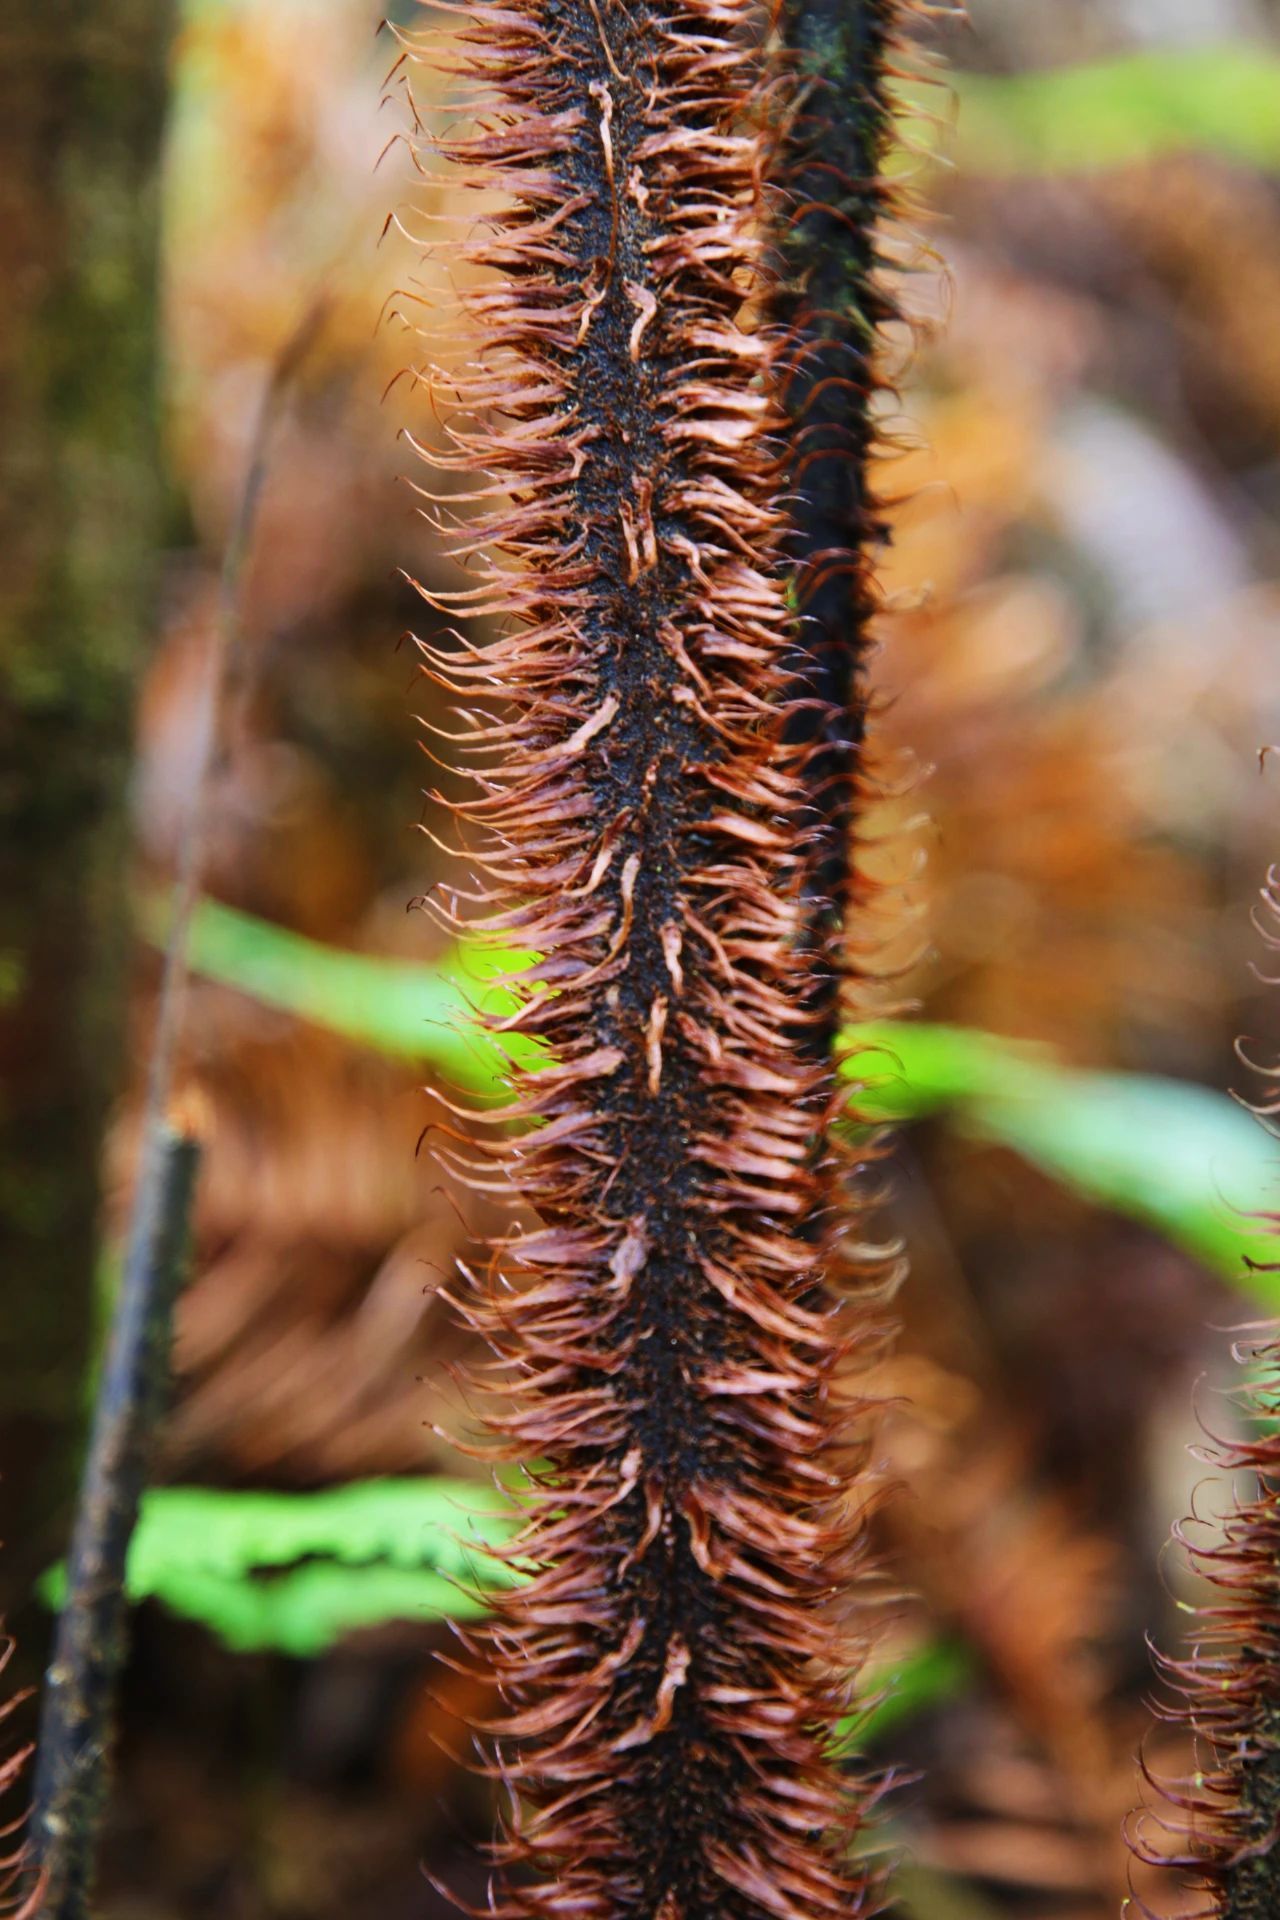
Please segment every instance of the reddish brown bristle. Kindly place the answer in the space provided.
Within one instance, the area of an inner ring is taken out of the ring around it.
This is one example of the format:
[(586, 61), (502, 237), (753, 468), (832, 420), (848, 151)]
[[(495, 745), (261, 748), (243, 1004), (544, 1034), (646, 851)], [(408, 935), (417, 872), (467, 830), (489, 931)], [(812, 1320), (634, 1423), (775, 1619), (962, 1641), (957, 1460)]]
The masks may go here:
[[(1159, 1668), (1174, 1697), (1166, 1716), (1187, 1726), (1195, 1741), (1195, 1773), (1189, 1780), (1151, 1782), (1165, 1805), (1145, 1812), (1134, 1828), (1134, 1851), (1145, 1863), (1182, 1869), (1187, 1888), (1200, 1899), (1196, 1911), (1217, 1920), (1272, 1920), (1280, 1911), (1280, 1327), (1254, 1329), (1236, 1343), (1235, 1357), (1250, 1369), (1251, 1383), (1240, 1396), (1246, 1429), (1244, 1437), (1215, 1439), (1196, 1454), (1225, 1478), (1235, 1500), (1225, 1518), (1206, 1531), (1194, 1519), (1173, 1530), (1193, 1569), (1212, 1589), (1212, 1600), (1195, 1608), (1194, 1650), (1182, 1660), (1159, 1659)], [(1256, 923), (1271, 949), (1280, 951), (1280, 869), (1272, 869), (1262, 894), (1263, 912)], [(1270, 1097), (1255, 1109), (1269, 1120), (1276, 1110)]]
[(1202, 1897), (1198, 1911), (1221, 1920), (1270, 1920), (1280, 1909), (1280, 1505), (1280, 1436), (1274, 1429), (1280, 1406), (1280, 1348), (1274, 1328), (1237, 1344), (1237, 1358), (1255, 1371), (1259, 1383), (1250, 1393), (1247, 1411), (1257, 1430), (1242, 1440), (1214, 1442), (1202, 1456), (1241, 1491), (1237, 1503), (1206, 1542), (1194, 1536), (1188, 1524), (1174, 1530), (1193, 1567), (1214, 1588), (1213, 1600), (1197, 1608), (1194, 1650), (1183, 1660), (1160, 1659), (1160, 1671), (1173, 1692), (1171, 1717), (1186, 1722), (1196, 1741), (1196, 1771), (1192, 1780), (1152, 1782), (1166, 1806), (1158, 1815), (1146, 1814), (1135, 1830), (1135, 1851), (1145, 1862), (1182, 1869), (1190, 1889)]

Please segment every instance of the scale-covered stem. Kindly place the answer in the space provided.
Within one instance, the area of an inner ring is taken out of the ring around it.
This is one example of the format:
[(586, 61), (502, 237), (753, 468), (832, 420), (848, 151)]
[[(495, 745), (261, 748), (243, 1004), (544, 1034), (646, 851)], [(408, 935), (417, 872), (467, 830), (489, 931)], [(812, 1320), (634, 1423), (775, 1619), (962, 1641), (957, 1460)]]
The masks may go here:
[(1274, 1328), (1238, 1345), (1237, 1356), (1255, 1375), (1247, 1410), (1253, 1432), (1203, 1449), (1202, 1457), (1241, 1490), (1241, 1498), (1207, 1540), (1195, 1537), (1189, 1524), (1174, 1530), (1195, 1570), (1207, 1583), (1212, 1597), (1197, 1608), (1194, 1651), (1184, 1660), (1161, 1659), (1161, 1670), (1177, 1696), (1171, 1717), (1185, 1722), (1196, 1740), (1195, 1776), (1179, 1782), (1154, 1781), (1165, 1806), (1154, 1828), (1150, 1813), (1136, 1827), (1135, 1850), (1147, 1863), (1182, 1868), (1188, 1889), (1200, 1897), (1194, 1911), (1217, 1920), (1270, 1920), (1280, 1909), (1280, 1590), (1280, 1363), (1280, 1331)]
[[(1240, 1397), (1241, 1431), (1194, 1449), (1196, 1457), (1221, 1475), (1235, 1498), (1223, 1518), (1202, 1526), (1196, 1516), (1174, 1529), (1174, 1537), (1209, 1596), (1196, 1606), (1191, 1653), (1182, 1659), (1159, 1658), (1159, 1667), (1175, 1698), (1163, 1717), (1181, 1723), (1195, 1741), (1194, 1768), (1189, 1777), (1172, 1782), (1147, 1775), (1164, 1805), (1145, 1810), (1134, 1826), (1133, 1851), (1148, 1864), (1182, 1869), (1184, 1886), (1204, 1920), (1271, 1920), (1280, 1910), (1280, 1325), (1252, 1329), (1236, 1344), (1235, 1357), (1250, 1373)], [(1271, 951), (1280, 951), (1280, 866), (1269, 873), (1256, 923)], [(1271, 1089), (1254, 1110), (1271, 1127), (1280, 1105)], [(1271, 1215), (1272, 1230), (1280, 1234), (1280, 1216)]]
[(526, 1529), (511, 1552), (534, 1576), (503, 1601), (490, 1646), (506, 1702), (495, 1763), (510, 1792), (499, 1911), (594, 1920), (720, 1920), (764, 1912), (795, 1920), (863, 1911), (873, 1878), (852, 1852), (861, 1796), (829, 1756), (855, 1656), (840, 1616), (862, 1541), (832, 1381), (850, 1332), (818, 1265), (811, 1225), (822, 1187), (809, 1147), (831, 1078), (806, 1060), (796, 756), (785, 744), (788, 641), (774, 346), (749, 320), (767, 238), (760, 212), (765, 150), (748, 0), (481, 0), (462, 16), (462, 68), (478, 90), (470, 130), (445, 148), (487, 195), (482, 225), (463, 247), (477, 348), (440, 459), (478, 509), (459, 539), (472, 579), (449, 605), (491, 637), (423, 649), (429, 673), (464, 700), (478, 792), (459, 811), (474, 830), (488, 927), (538, 957), (515, 981), (522, 1005), (505, 1027), (545, 1040), (552, 1065), (518, 1075), (490, 1156), (463, 1147), (455, 1157), (480, 1185), (502, 1170), (532, 1218), (459, 1304), (499, 1354), (510, 1396), (492, 1422), (512, 1456), (539, 1463)]

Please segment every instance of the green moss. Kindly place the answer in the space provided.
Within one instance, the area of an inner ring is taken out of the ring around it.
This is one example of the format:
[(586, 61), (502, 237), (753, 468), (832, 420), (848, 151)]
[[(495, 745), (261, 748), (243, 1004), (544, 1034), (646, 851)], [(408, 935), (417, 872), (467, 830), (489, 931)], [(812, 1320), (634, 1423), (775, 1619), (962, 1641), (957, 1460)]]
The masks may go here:
[(158, 498), (156, 287), (158, 179), (170, 21), (168, 0), (0, 1), (0, 265), (7, 307), (0, 342), (0, 1085), (0, 1268), (6, 1275), (6, 1312), (0, 1327), (0, 1458), (24, 1464), (0, 1481), (0, 1537), (6, 1540), (1, 1607), (55, 1549), (72, 1488), (91, 1302), (98, 1206), (97, 1161), (107, 1106), (117, 1086), (125, 921), (125, 796), (136, 680), (152, 634)]

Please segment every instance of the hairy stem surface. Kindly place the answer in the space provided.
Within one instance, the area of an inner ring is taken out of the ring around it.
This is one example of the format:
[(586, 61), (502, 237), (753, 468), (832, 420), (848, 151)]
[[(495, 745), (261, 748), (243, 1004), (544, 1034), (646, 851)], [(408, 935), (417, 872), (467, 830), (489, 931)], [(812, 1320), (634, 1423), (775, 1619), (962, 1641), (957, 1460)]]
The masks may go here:
[[(836, 1453), (830, 1377), (845, 1334), (806, 1233), (821, 1190), (808, 1147), (828, 1081), (799, 1058), (805, 1010), (793, 756), (784, 747), (788, 613), (781, 589), (769, 345), (744, 326), (744, 302), (758, 269), (760, 142), (746, 126), (757, 81), (741, 0), (519, 0), (469, 11), (464, 68), (478, 85), (475, 131), (449, 149), (504, 206), (467, 250), (483, 355), (464, 385), (442, 466), (467, 474), (480, 510), (459, 540), (477, 579), (455, 608), (502, 621), (496, 639), (424, 651), (429, 673), (465, 698), (500, 694), (499, 717), (469, 716), (463, 746), (478, 758), (479, 795), (461, 810), (481, 834), (488, 926), (541, 956), (517, 981), (524, 1005), (505, 1026), (542, 1036), (558, 1064), (518, 1079), (495, 1156), (539, 1222), (500, 1248), (499, 1270), (461, 1303), (498, 1352), (514, 1401), (493, 1420), (515, 1456), (546, 1462), (516, 1555), (536, 1576), (503, 1604), (493, 1644), (508, 1705), (496, 1757), (514, 1803), (502, 1847), (502, 1912), (703, 1918), (857, 1912), (868, 1878), (849, 1855), (857, 1798), (826, 1757), (853, 1658), (832, 1606), (857, 1550)], [(494, 1179), (490, 1159), (459, 1156), (478, 1184)]]
[[(1195, 1741), (1194, 1773), (1173, 1783), (1146, 1775), (1165, 1804), (1140, 1815), (1133, 1839), (1134, 1854), (1148, 1865), (1180, 1868), (1196, 1913), (1217, 1920), (1269, 1920), (1280, 1908), (1280, 1500), (1280, 1326), (1254, 1330), (1236, 1345), (1235, 1359), (1250, 1370), (1249, 1384), (1240, 1396), (1243, 1431), (1193, 1449), (1194, 1455), (1222, 1474), (1235, 1498), (1225, 1514), (1206, 1531), (1195, 1514), (1173, 1532), (1208, 1596), (1196, 1606), (1191, 1652), (1183, 1658), (1157, 1660), (1175, 1698), (1162, 1717), (1181, 1723)], [(1269, 871), (1255, 923), (1272, 953), (1280, 950), (1280, 865)], [(1270, 1086), (1255, 1110), (1270, 1132), (1276, 1105)], [(1271, 1231), (1280, 1236), (1280, 1215), (1265, 1215)]]

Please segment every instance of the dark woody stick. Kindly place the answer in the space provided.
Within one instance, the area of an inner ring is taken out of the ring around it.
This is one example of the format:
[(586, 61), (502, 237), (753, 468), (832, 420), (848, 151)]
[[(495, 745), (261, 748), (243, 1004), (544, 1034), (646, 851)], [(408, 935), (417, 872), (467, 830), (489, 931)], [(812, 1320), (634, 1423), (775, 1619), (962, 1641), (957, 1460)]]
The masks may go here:
[(125, 1650), (125, 1568), (154, 1436), (166, 1395), (173, 1310), (183, 1275), (199, 1149), (194, 1136), (161, 1122), (147, 1131), (143, 1167), (117, 1310), (96, 1409), (69, 1559), (68, 1587), (44, 1694), (34, 1800), (33, 1839), (44, 1882), (42, 1912), (48, 1920), (84, 1920), (105, 1796), (106, 1760), (116, 1685)]

